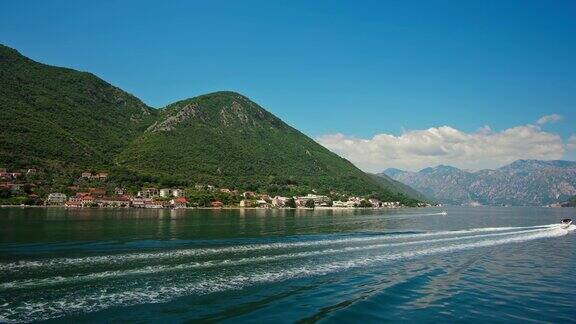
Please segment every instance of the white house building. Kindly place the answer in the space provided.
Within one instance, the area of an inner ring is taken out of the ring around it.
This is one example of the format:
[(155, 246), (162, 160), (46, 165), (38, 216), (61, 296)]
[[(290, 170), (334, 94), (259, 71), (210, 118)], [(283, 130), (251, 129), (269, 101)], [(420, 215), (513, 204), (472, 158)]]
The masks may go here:
[(289, 199), (290, 198), (286, 197), (277, 196), (272, 199), (272, 206), (277, 207), (284, 207)]
[(65, 194), (61, 193), (50, 193), (47, 198), (47, 201), (46, 201), (48, 205), (62, 205), (66, 202), (67, 198), (67, 197)]
[(159, 193), (160, 197), (166, 198), (171, 196), (172, 189), (167, 188), (164, 188), (160, 189)]

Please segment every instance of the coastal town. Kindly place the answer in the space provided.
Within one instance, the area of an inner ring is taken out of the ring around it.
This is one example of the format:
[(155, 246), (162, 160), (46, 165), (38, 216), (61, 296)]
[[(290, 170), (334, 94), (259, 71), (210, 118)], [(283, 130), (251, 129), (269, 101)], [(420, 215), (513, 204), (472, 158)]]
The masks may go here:
[[(336, 194), (324, 195), (313, 192), (302, 195), (286, 196), (276, 195), (272, 196), (265, 192), (243, 191), (227, 188), (219, 188), (213, 185), (197, 184), (192, 187), (162, 187), (146, 186), (132, 192), (122, 187), (111, 188), (107, 182), (109, 174), (103, 171), (98, 172), (84, 171), (73, 185), (68, 187), (61, 191), (54, 191), (41, 193), (36, 190), (37, 185), (25, 180), (33, 179), (37, 171), (33, 168), (19, 172), (9, 172), (5, 170), (0, 171), (0, 205), (23, 205), (60, 206), (68, 208), (148, 208), (152, 209), (167, 208), (314, 208), (396, 208), (405, 207), (398, 201), (382, 201), (374, 197), (346, 196)], [(426, 207), (427, 203), (421, 203), (418, 207)]]

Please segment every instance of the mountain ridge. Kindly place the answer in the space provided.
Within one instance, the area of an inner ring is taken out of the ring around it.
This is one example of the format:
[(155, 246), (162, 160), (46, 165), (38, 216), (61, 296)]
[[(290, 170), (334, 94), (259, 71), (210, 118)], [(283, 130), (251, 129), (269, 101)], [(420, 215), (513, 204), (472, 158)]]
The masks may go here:
[[(384, 187), (388, 187), (384, 196), (391, 197), (400, 192), (405, 193), (401, 187), (387, 186), (361, 171), (348, 161), (325, 148), (309, 137), (284, 122), (245, 96), (232, 91), (220, 91), (178, 101), (163, 108), (157, 121), (153, 124), (116, 159), (117, 163), (130, 169), (200, 182), (212, 183), (223, 186), (241, 187), (247, 183), (249, 187), (264, 188), (272, 187), (287, 190), (292, 185), (302, 186), (310, 190), (332, 191), (368, 194), (380, 191)], [(174, 142), (180, 143), (177, 147), (171, 146)], [(165, 161), (177, 161), (171, 165)]]
[(444, 203), (457, 204), (463, 204), (478, 203), (490, 205), (545, 205), (560, 202), (576, 194), (576, 162), (561, 160), (519, 160), (495, 169), (487, 169), (475, 171), (467, 171), (452, 167), (439, 166), (426, 168), (416, 172), (399, 172), (395, 169), (385, 170), (384, 174), (390, 173), (392, 178)]
[(0, 44), (0, 126), (4, 130), (0, 135), (0, 167), (8, 169), (36, 168), (67, 177), (62, 183), (68, 183), (83, 170), (105, 170), (110, 172), (112, 177), (147, 183), (188, 186), (197, 183), (212, 184), (224, 187), (265, 190), (276, 192), (298, 191), (303, 192), (344, 193), (354, 195), (373, 195), (386, 200), (401, 200), (412, 204), (416, 201), (408, 197), (410, 190), (381, 181), (361, 171), (348, 161), (325, 148), (312, 139), (281, 120), (245, 96), (231, 91), (221, 91), (176, 101), (159, 110), (149, 107), (136, 97), (112, 85), (90, 73), (38, 63), (22, 55), (15, 50)]
[(14, 49), (0, 45), (0, 106), (2, 110), (0, 121), (3, 131), (0, 135), (0, 164), (12, 167), (25, 163), (49, 164), (62, 167), (72, 164), (79, 168), (84, 168), (92, 165), (101, 166), (108, 165), (111, 156), (122, 150), (125, 143), (137, 137), (155, 117), (156, 110), (146, 105), (136, 97), (110, 84), (90, 73), (38, 63), (24, 56)]

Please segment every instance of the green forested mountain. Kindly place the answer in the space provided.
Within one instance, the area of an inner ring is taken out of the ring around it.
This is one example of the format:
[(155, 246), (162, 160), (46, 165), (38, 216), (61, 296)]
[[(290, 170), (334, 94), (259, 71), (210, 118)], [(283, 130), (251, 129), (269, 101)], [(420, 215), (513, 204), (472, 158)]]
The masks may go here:
[(10, 169), (31, 166), (49, 166), (55, 169), (77, 167), (97, 167), (108, 166), (113, 157), (152, 123), (157, 112), (143, 103), (137, 98), (105, 82), (92, 74), (38, 63), (23, 56), (14, 49), (0, 45), (0, 130), (0, 166)]
[(151, 126), (118, 157), (117, 162), (135, 171), (205, 183), (211, 183), (223, 186), (266, 189), (272, 191), (276, 188), (285, 189), (295, 186), (327, 192), (333, 190), (340, 192), (363, 194), (375, 193), (385, 196), (396, 195), (382, 187), (380, 182), (370, 177), (346, 160), (333, 153), (282, 121), (242, 95), (232, 92), (217, 92), (177, 102), (168, 106), (161, 111), (159, 119)]
[(402, 190), (363, 172), (346, 160), (333, 153), (279, 119), (242, 95), (232, 92), (218, 92), (180, 101), (158, 110), (147, 106), (137, 98), (88, 73), (37, 63), (23, 56), (13, 49), (0, 45), (0, 169), (36, 168), (73, 174), (83, 169), (95, 169), (108, 171), (120, 181), (137, 181), (141, 183), (176, 184), (186, 186), (199, 183), (243, 189), (252, 189), (276, 193), (316, 191), (326, 193), (333, 191), (344, 194), (359, 195), (373, 194), (383, 199), (409, 201)]

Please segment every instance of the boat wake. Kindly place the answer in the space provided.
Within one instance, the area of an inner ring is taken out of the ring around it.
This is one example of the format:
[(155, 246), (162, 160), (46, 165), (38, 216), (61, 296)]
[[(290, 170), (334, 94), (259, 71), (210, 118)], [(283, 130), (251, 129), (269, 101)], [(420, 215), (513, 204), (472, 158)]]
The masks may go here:
[(326, 239), (311, 241), (302, 241), (298, 242), (239, 245), (214, 248), (203, 248), (179, 249), (166, 252), (135, 253), (94, 256), (78, 258), (58, 258), (45, 260), (27, 261), (0, 264), (0, 271), (11, 271), (28, 268), (41, 268), (45, 270), (52, 267), (56, 268), (87, 265), (103, 264), (124, 263), (128, 261), (156, 259), (168, 259), (231, 253), (254, 252), (269, 250), (279, 250), (283, 249), (317, 247), (341, 244), (349, 244), (379, 241), (388, 241), (404, 239), (414, 239), (430, 237), (453, 236), (479, 233), (486, 232), (500, 232), (525, 230), (534, 229), (547, 229), (557, 227), (556, 223), (553, 225), (548, 225), (525, 227), (476, 228), (472, 229), (452, 231), (444, 231), (414, 234), (405, 234), (377, 235), (365, 237), (358, 237), (331, 239)]
[[(403, 234), (381, 234), (364, 237), (351, 236), (334, 238), (306, 239), (299, 241), (236, 245), (217, 247), (195, 248), (92, 256), (77, 258), (60, 258), (4, 263), (0, 264), (0, 322), (11, 322), (43, 320), (69, 315), (100, 311), (111, 307), (164, 302), (180, 297), (242, 289), (249, 286), (298, 278), (327, 275), (352, 269), (380, 266), (387, 263), (441, 254), (563, 236), (576, 229), (575, 224), (565, 229), (554, 223), (550, 225), (523, 227), (478, 228), (464, 230)], [(43, 289), (44, 294), (38, 294), (39, 289)]]

